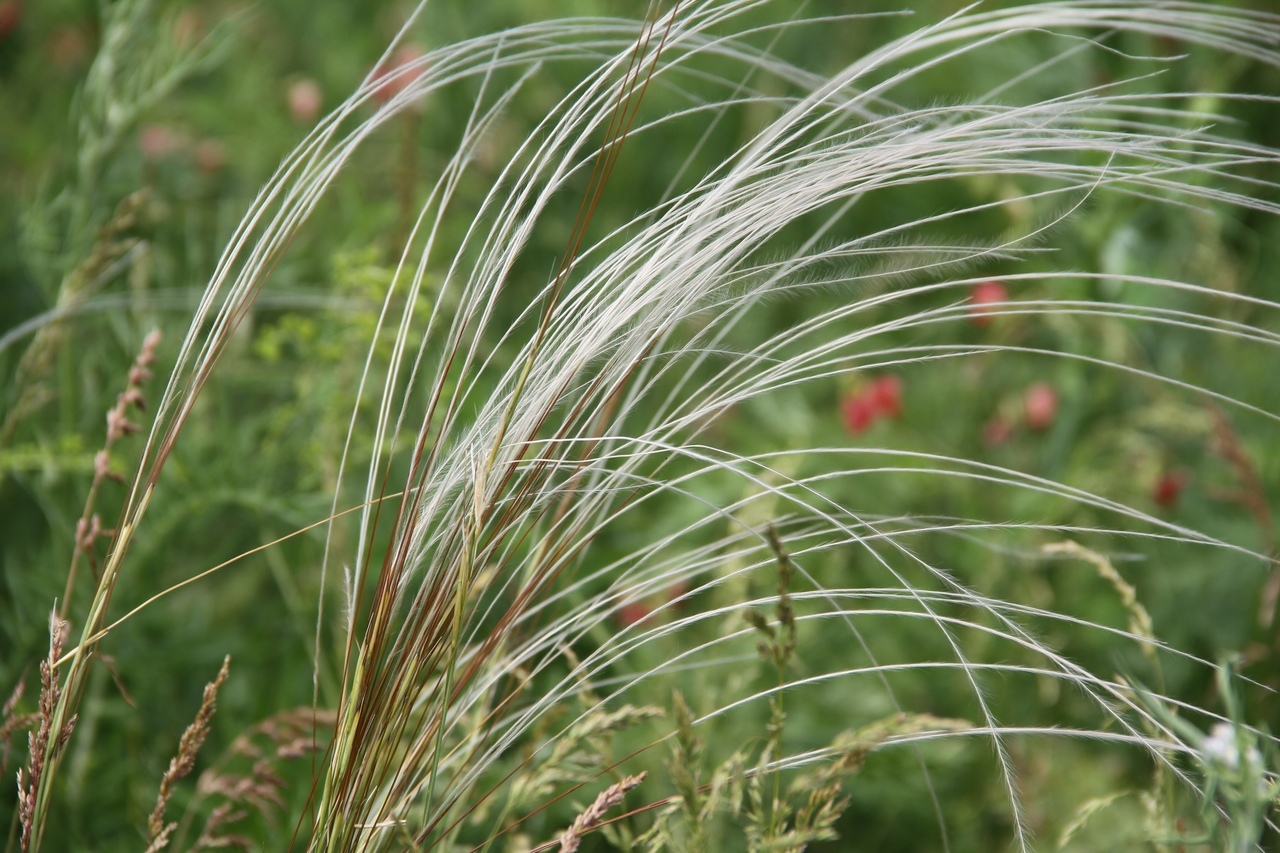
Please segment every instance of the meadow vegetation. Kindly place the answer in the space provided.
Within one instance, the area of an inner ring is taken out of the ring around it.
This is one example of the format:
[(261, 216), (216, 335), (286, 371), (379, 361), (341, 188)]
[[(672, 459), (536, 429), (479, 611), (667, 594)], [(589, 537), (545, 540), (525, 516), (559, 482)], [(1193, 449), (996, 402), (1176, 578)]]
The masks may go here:
[(1280, 546), (1270, 502), (1280, 489), (1280, 149), (1280, 19), (1235, 3), (1117, 2), (838, 4), (695, 0), (629, 7), (597, 1), (477, 3), (0, 1), (0, 180), (9, 199), (0, 222), (0, 689), (5, 850), (1031, 850), (1277, 850)]

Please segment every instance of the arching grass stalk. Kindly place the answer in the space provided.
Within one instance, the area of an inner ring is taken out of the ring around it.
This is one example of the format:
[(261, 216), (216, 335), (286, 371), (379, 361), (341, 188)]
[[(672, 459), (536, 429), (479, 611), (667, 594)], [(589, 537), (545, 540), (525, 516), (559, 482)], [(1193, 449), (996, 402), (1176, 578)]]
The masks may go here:
[[(224, 254), (180, 349), (83, 637), (99, 639), (116, 576), (195, 401), (293, 238), (361, 145), (419, 99), (456, 89), (472, 98), (470, 115), (440, 117), (457, 130), (453, 151), (428, 189), (371, 338), (344, 448), (331, 448), (340, 475), (332, 506), (361, 505), (354, 548), (324, 556), (348, 569), (337, 627), (320, 610), (317, 637), (336, 631), (343, 678), (336, 729), (298, 833), (311, 850), (372, 850), (488, 843), (511, 828), (487, 820), (592, 707), (699, 690), (710, 710), (685, 721), (707, 743), (759, 736), (769, 708), (839, 707), (838, 731), (858, 731), (895, 710), (937, 712), (975, 725), (879, 732), (864, 750), (912, 749), (939, 827), (921, 846), (949, 846), (947, 802), (932, 786), (939, 748), (981, 739), (1013, 848), (1030, 850), (1034, 819), (1025, 802), (1025, 744), (1068, 742), (1159, 762), (1194, 791), (1185, 762), (1201, 749), (1155, 707), (1205, 719), (1214, 712), (1185, 697), (1137, 695), (1102, 664), (1059, 646), (1062, 635), (1159, 653), (1201, 673), (1213, 668), (1191, 654), (1046, 596), (1018, 601), (991, 569), (1004, 553), (1030, 564), (1036, 538), (1088, 533), (1136, 548), (1168, 544), (1267, 565), (1259, 548), (1104, 493), (1103, 485), (946, 445), (962, 370), (1051, 359), (1183, 398), (1215, 398), (1275, 434), (1274, 401), (1132, 357), (1132, 337), (1177, 333), (1228, 358), (1277, 358), (1273, 294), (1215, 290), (1171, 267), (1088, 269), (1099, 253), (1077, 250), (1092, 211), (1171, 211), (1184, 218), (1276, 214), (1275, 149), (1234, 137), (1190, 83), (1159, 89), (1151, 74), (1179, 67), (1159, 44), (1280, 68), (1280, 19), (1190, 3), (1051, 2), (1011, 9), (968, 8), (826, 68), (810, 68), (785, 45), (871, 25), (855, 17), (759, 23), (786, 10), (762, 0), (700, 0), (644, 24), (609, 19), (538, 23), (433, 49), (405, 70), (410, 84), (371, 112), (372, 79), (322, 122), (263, 189)], [(928, 424), (905, 446), (860, 446), (805, 414), (841, 384), (886, 369), (943, 376)], [(778, 603), (753, 591), (785, 555), (795, 573), (786, 595), (798, 635), (818, 638), (780, 684), (758, 685), (741, 672), (754, 631), (741, 614)], [(1011, 296), (989, 309), (1024, 332), (1006, 337), (969, 334), (965, 294), (998, 268)], [(932, 94), (962, 69), (1020, 45), (1031, 59), (962, 98)], [(588, 199), (561, 265), (548, 276), (538, 239), (565, 197)], [(778, 737), (761, 772), (796, 775), (851, 752)], [(502, 121), (545, 77), (569, 83), (533, 129), (509, 140)], [(617, 761), (601, 757), (595, 771), (650, 779), (629, 794), (657, 803), (654, 737)], [(922, 481), (932, 490), (972, 487), (976, 505), (925, 502), (895, 508), (900, 485)], [(65, 718), (78, 700), (90, 649), (68, 651)], [(712, 162), (665, 147), (680, 127), (706, 133)], [(658, 154), (644, 165), (661, 178), (628, 182), (629, 196), (614, 196), (627, 158)], [(1214, 93), (1222, 111), (1273, 100), (1267, 95)], [(623, 605), (669, 597), (646, 617), (620, 625)], [(1070, 709), (1019, 701), (1067, 688)], [(1068, 346), (1044, 332), (1078, 323)], [(920, 709), (922, 680), (941, 707)]]
[[(395, 692), (365, 686), (369, 713), (391, 725), (360, 724), (375, 737), (355, 753), (374, 763), (387, 756), (378, 788), (356, 781), (342, 810), (372, 814), (363, 827), (378, 832), (428, 785), (441, 798), (426, 807), (441, 816), (460, 806), (489, 763), (557, 700), (553, 694), (521, 712), (497, 689), (518, 671), (548, 668), (553, 648), (581, 635), (584, 610), (559, 619), (497, 659), (495, 637), (516, 638), (537, 624), (530, 606), (582, 558), (584, 547), (653, 494), (682, 490), (687, 473), (673, 480), (663, 473), (677, 456), (694, 463), (697, 475), (728, 471), (742, 477), (745, 458), (700, 449), (689, 441), (699, 425), (756, 396), (851, 369), (880, 328), (843, 326), (865, 302), (836, 307), (734, 356), (734, 329), (768, 294), (876, 280), (877, 274), (938, 276), (986, 258), (1017, 256), (1030, 235), (991, 245), (909, 244), (909, 232), (986, 207), (981, 205), (813, 246), (802, 256), (786, 256), (784, 227), (814, 215), (833, 233), (839, 226), (835, 205), (878, 191), (975, 174), (1002, 174), (1045, 183), (1023, 193), (1028, 202), (1117, 191), (1144, 197), (1178, 193), (1271, 208), (1265, 200), (1205, 189), (1202, 178), (1229, 179), (1230, 168), (1272, 158), (1270, 153), (1178, 127), (1166, 136), (1159, 128), (1173, 113), (1115, 85), (1026, 105), (939, 106), (912, 113), (885, 103), (889, 89), (932, 66), (957, 60), (1025, 28), (1088, 26), (1140, 31), (1154, 24), (1147, 11), (1068, 5), (956, 18), (864, 59), (792, 101), (777, 102), (780, 117), (700, 183), (581, 255), (576, 288), (558, 273), (529, 305), (550, 305), (506, 373), (482, 353), (482, 332), (515, 268), (511, 245), (525, 240), (530, 213), (545, 205), (535, 174), (553, 189), (575, 168), (551, 145), (517, 154), (512, 163), (532, 162), (487, 198), (474, 222), (476, 261), (466, 246), (446, 265), (445, 282), (462, 281), (461, 312), (443, 341), (447, 354), (428, 387), (462, 386), (452, 400), (431, 399), (407, 491), (421, 497), (412, 516), (402, 516), (394, 535), (397, 565), (384, 564), (377, 598), (405, 615), (398, 629), (379, 618), (363, 649)], [(994, 710), (960, 639), (960, 627), (977, 628), (980, 622), (943, 615), (905, 571), (921, 569), (965, 598), (974, 594), (889, 540), (889, 553), (871, 552), (897, 578), (949, 646), (998, 753), (1018, 839), (1025, 840), (1014, 769)], [(424, 720), (414, 720), (415, 696), (439, 696), (440, 681), (429, 677), (415, 694), (401, 660), (423, 647), (433, 662), (455, 645), (434, 638), (446, 605), (437, 594), (480, 566), (489, 566), (499, 585), (475, 605), (469, 657), (444, 667), (449, 702)], [(1039, 653), (1097, 699), (1100, 711), (1143, 714), (1126, 695), (1048, 649), (1020, 624), (977, 602), (1000, 625), (998, 635)], [(850, 545), (865, 543), (848, 511), (806, 480), (785, 480), (765, 490)], [(707, 5), (689, 8), (654, 81), (675, 77), (700, 58), (699, 27), (731, 7)], [(576, 146), (585, 134), (569, 134), (582, 104), (608, 108), (597, 88), (585, 87), (543, 131)], [(489, 731), (458, 731), (452, 752), (441, 751), (443, 730), (475, 704), (515, 719), (488, 718)], [(457, 404), (496, 372), (476, 418), (463, 420)], [(492, 511), (479, 531), (470, 481), (484, 484)], [(468, 447), (492, 447), (483, 476), (477, 479)], [(686, 317), (708, 313), (715, 319), (690, 336), (680, 329)], [(1214, 39), (1221, 31), (1241, 40), (1245, 31), (1209, 26), (1184, 38)], [(632, 145), (660, 132), (667, 118), (637, 128)], [(532, 526), (539, 532), (531, 570), (522, 543)], [(585, 436), (606, 410), (610, 419), (602, 441)], [(574, 499), (565, 512), (549, 512), (570, 483)], [(1211, 21), (1188, 7), (1180, 24), (1198, 27)], [(922, 357), (899, 345), (888, 357), (908, 363)], [(1145, 742), (1147, 729), (1119, 720), (1135, 742)], [(907, 69), (877, 81), (877, 72), (894, 61)], [(414, 363), (428, 365), (429, 327)], [(822, 266), (838, 270), (833, 281), (808, 275)], [(964, 358), (976, 350), (962, 346), (937, 354)], [(790, 68), (765, 65), (778, 76), (801, 77)], [(829, 603), (839, 594), (811, 576)], [(430, 240), (419, 258), (404, 264), (429, 265)], [(994, 481), (1009, 484), (1015, 475), (998, 470)], [(483, 683), (465, 693), (470, 681), (492, 670)], [(604, 658), (584, 661), (588, 674)], [(499, 345), (515, 340), (497, 329)], [(402, 748), (424, 763), (402, 760)]]

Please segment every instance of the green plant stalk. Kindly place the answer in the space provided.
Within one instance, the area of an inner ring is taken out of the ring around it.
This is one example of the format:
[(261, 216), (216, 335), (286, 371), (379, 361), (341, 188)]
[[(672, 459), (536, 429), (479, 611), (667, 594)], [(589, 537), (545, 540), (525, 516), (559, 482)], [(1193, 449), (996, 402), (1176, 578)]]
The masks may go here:
[(484, 478), (479, 476), (476, 483), (474, 508), (470, 523), (464, 533), (463, 559), (459, 565), (454, 593), (454, 603), (449, 645), (444, 664), (443, 685), (439, 691), (439, 709), (435, 732), (434, 759), (437, 763), (429, 773), (429, 780), (423, 803), (425, 826), (428, 822), (425, 818), (426, 810), (434, 799), (435, 788), (438, 775), (438, 763), (442, 754), (449, 705), (453, 690), (455, 673), (461, 645), (461, 636), (475, 557), (481, 509), (483, 505), (482, 494)]
[[(88, 680), (95, 656), (93, 649), (105, 624), (112, 592), (125, 555), (131, 543), (137, 520), (141, 518), (149, 504), (152, 489), (148, 488), (141, 497), (134, 522), (122, 525), (111, 550), (86, 617), (79, 644), (56, 663), (54, 677), (62, 664), (67, 663), (61, 694), (53, 712), (51, 731), (62, 732), (74, 715)], [(44, 768), (36, 794), (30, 845), (30, 853), (39, 853), (51, 803), (53, 786), (64, 751), (58, 749), (58, 737), (51, 737), (42, 759)]]
[[(314, 824), (317, 830), (324, 829), (323, 836), (318, 832), (312, 838), (308, 846), (309, 850), (321, 850), (333, 853), (345, 849), (348, 829), (346, 821), (334, 806), (337, 787), (353, 766), (353, 742), (358, 723), (357, 697), (364, 681), (363, 654), (358, 654), (355, 659), (351, 690), (342, 705), (342, 713), (335, 728), (335, 736), (331, 750), (332, 757), (327, 763), (325, 781), (321, 794)], [(323, 837), (324, 846), (316, 848), (318, 837)]]

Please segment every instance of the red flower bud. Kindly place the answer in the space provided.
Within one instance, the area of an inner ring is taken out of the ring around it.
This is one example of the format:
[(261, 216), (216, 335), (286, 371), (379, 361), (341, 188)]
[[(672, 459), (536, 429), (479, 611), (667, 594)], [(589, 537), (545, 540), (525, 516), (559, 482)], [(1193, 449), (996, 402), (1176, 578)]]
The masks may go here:
[(615, 615), (618, 622), (625, 627), (639, 624), (649, 619), (652, 614), (651, 608), (642, 601), (630, 601), (619, 608)]
[(901, 398), (902, 390), (902, 383), (900, 378), (895, 375), (884, 375), (873, 380), (866, 394), (874, 406), (877, 413), (886, 417), (895, 418), (900, 417), (902, 410)]
[(1189, 481), (1189, 476), (1184, 470), (1167, 471), (1160, 476), (1153, 487), (1152, 496), (1155, 503), (1165, 509), (1171, 509), (1175, 507), (1182, 491)]
[(862, 394), (847, 397), (843, 402), (841, 409), (842, 418), (846, 429), (855, 434), (860, 434), (870, 427), (877, 415), (877, 408), (874, 402), (868, 397)]

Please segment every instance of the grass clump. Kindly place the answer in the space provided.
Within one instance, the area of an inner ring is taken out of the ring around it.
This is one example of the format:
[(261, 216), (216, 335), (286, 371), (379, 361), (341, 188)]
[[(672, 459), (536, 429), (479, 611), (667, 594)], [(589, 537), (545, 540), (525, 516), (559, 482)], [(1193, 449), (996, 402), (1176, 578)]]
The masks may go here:
[[(1270, 394), (1280, 293), (1271, 274), (1280, 154), (1253, 126), (1275, 104), (1265, 85), (1280, 69), (1280, 19), (1223, 4), (1070, 2), (812, 18), (763, 0), (700, 0), (653, 7), (642, 20), (595, 17), (496, 25), (492, 34), (450, 38), (447, 10), (387, 8), (390, 40), (349, 34), (336, 10), (307, 25), (334, 28), (352, 93), (322, 117), (310, 106), (275, 174), (248, 180), (267, 149), (150, 161), (122, 141), (192, 79), (232, 99), (237, 78), (301, 82), (240, 46), (290, 19), (282, 1), (183, 59), (148, 3), (112, 5), (84, 87), (91, 155), (117, 183), (72, 169), (67, 248), (32, 288), (47, 311), (0, 334), (8, 411), (3, 502), (39, 533), (3, 536), (13, 654), (0, 671), (16, 684), (44, 641), (20, 614), (58, 608), (35, 711), (15, 691), (0, 732), (33, 727), (9, 835), (22, 850), (109, 845), (334, 850), (591, 848), (799, 850), (852, 840), (879, 849), (1032, 849), (1039, 837), (1087, 847), (1122, 823), (1138, 844), (1194, 843), (1188, 820), (1219, 850), (1273, 844), (1274, 740), (1260, 722), (1275, 712), (1274, 406)], [(74, 391), (99, 367), (70, 345), (72, 321), (129, 376), (115, 407)], [(82, 425), (109, 408), (109, 455), (86, 467)], [(126, 51), (156, 54), (145, 79), (106, 74)], [(157, 744), (201, 709), (168, 775)], [(165, 817), (178, 776), (201, 771), (183, 817)], [(186, 264), (199, 286), (169, 293), (153, 273)], [(202, 696), (197, 677), (235, 655), (237, 679), (218, 678)], [(51, 585), (25, 569), (35, 557), (71, 568)], [(1239, 651), (1242, 677), (1226, 683), (1212, 662)], [(195, 235), (168, 231), (164, 208), (189, 214)], [(142, 383), (164, 376), (142, 428)], [(118, 760), (144, 744), (150, 777)], [(46, 459), (44, 480), (20, 460)], [(59, 418), (41, 408), (56, 387)]]

